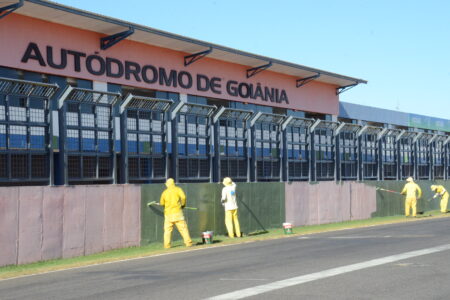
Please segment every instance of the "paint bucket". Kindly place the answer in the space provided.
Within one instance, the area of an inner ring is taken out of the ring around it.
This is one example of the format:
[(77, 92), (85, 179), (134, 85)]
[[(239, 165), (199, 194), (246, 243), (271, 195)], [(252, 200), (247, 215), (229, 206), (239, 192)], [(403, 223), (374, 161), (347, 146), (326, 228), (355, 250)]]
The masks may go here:
[(202, 236), (203, 244), (212, 244), (213, 240), (213, 232), (211, 231), (206, 231), (202, 233)]
[(284, 234), (293, 234), (292, 228), (292, 224), (290, 223), (286, 222), (284, 223), (283, 224)]

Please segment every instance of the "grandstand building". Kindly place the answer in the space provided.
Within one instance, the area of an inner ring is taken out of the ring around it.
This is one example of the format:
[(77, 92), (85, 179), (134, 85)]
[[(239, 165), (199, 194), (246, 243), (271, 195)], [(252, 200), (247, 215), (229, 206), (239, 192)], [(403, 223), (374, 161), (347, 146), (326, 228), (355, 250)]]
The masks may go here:
[(356, 85), (367, 83), (363, 80), (245, 52), (201, 41), (46, 1), (30, 0), (26, 1), (0, 1), (0, 185), (54, 185), (163, 182), (169, 176), (180, 182), (217, 182), (226, 176), (241, 181), (401, 180), (411, 176), (419, 180), (450, 179), (450, 120), (441, 119), (340, 102), (339, 94)]

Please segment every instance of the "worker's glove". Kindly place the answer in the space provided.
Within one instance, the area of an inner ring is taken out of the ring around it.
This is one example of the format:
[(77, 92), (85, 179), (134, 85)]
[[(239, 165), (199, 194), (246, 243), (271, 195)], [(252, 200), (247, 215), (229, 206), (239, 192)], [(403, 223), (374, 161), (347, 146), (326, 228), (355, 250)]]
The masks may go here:
[(433, 199), (437, 198), (438, 196), (438, 194), (435, 194), (433, 197)]
[(226, 200), (224, 199), (222, 199), (221, 202), (222, 205), (224, 206), (226, 202)]

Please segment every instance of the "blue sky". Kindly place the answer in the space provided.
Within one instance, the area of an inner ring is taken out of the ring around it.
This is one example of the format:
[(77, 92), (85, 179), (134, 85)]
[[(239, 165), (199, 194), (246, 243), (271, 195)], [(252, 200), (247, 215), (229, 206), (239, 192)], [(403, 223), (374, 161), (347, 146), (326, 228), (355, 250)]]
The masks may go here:
[(431, 0), (427, 1), (388, 1), (384, 0), (370, 1), (327, 0), (319, 1), (304, 0), (290, 1), (248, 0), (182, 1), (178, 0), (154, 1), (135, 0), (117, 1), (58, 0), (59, 3), (194, 38), (249, 52), (366, 80), (368, 85), (362, 84), (340, 95), (342, 101), (450, 119), (450, 1)]

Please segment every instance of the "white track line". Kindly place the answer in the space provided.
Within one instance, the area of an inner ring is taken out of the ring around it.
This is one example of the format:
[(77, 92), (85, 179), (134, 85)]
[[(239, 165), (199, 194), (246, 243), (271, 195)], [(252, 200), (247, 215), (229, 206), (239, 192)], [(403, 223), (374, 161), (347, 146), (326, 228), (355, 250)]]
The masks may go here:
[(406, 259), (429, 254), (450, 250), (450, 244), (443, 245), (431, 248), (408, 252), (367, 261), (317, 272), (270, 283), (240, 290), (224, 294), (209, 298), (207, 299), (214, 300), (240, 299), (280, 289), (309, 282), (334, 276), (354, 271), (368, 268), (390, 263)]

